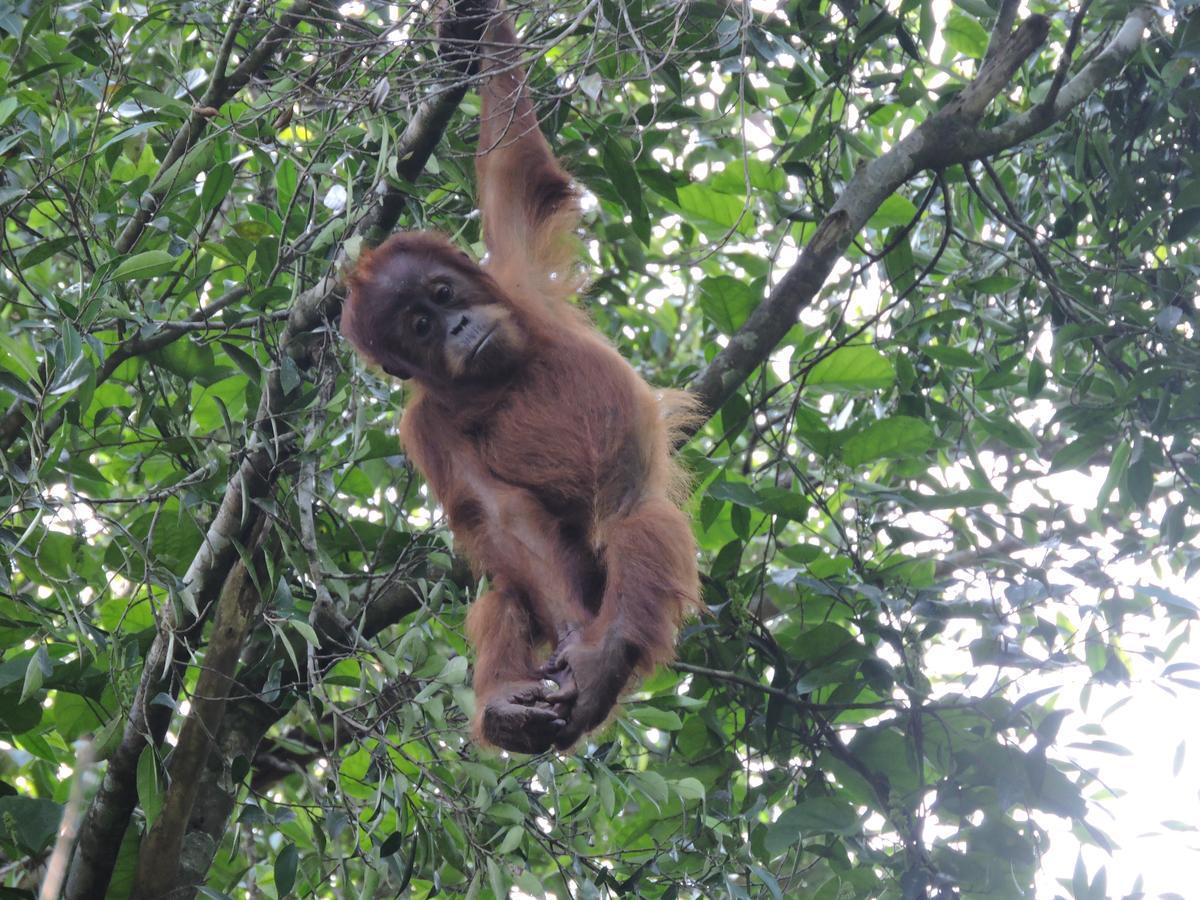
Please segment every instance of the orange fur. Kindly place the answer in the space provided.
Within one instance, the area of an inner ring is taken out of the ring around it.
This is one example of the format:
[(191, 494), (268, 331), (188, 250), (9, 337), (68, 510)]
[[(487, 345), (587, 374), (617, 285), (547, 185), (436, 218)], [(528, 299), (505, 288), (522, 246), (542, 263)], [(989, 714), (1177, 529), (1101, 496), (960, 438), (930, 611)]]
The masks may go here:
[[(482, 380), (447, 375), (407, 358), (393, 364), (414, 377), (414, 391), (401, 425), (402, 442), (447, 512), (457, 543), (478, 568), (489, 575), (494, 589), (476, 602), (468, 617), (468, 635), (475, 647), (476, 737), (515, 749), (540, 750), (551, 741), (562, 748), (603, 721), (630, 678), (672, 658), (676, 628), (699, 600), (694, 544), (688, 521), (678, 508), (683, 481), (672, 457), (672, 445), (696, 409), (686, 393), (653, 391), (566, 298), (578, 285), (574, 231), (579, 213), (577, 193), (543, 138), (524, 88), (516, 41), (507, 18), (500, 14), (488, 25), (482, 70), (494, 73), (484, 87), (477, 176), (489, 262), (480, 269), (439, 235), (401, 234), (363, 256), (351, 278), (342, 331), (368, 358), (381, 363), (396, 355), (387, 338), (392, 306), (381, 285), (388, 265), (403, 273), (439, 266), (459, 273), (488, 298), (462, 310), (500, 309), (519, 340), (519, 357), (503, 377)], [(496, 738), (482, 723), (488, 705), (506, 702), (509, 695), (522, 697), (503, 709), (562, 714), (544, 733)], [(571, 671), (579, 699), (538, 695), (537, 647), (554, 649)]]

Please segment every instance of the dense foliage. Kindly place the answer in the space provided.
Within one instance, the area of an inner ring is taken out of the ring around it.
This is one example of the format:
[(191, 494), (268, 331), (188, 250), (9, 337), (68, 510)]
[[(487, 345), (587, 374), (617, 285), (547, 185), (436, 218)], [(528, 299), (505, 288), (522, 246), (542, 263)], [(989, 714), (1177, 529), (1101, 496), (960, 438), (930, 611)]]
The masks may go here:
[[(0, 895), (22, 898), (57, 868), (49, 857), (63, 809), (82, 820), (64, 895), (124, 897), (163, 860), (137, 857), (149, 828), (180, 842), (178, 879), (211, 897), (448, 895), (924, 897), (1030, 897), (1048, 841), (1110, 845), (1094, 814), (1105, 790), (1093, 750), (1121, 750), (1095, 717), (1082, 747), (1058, 740), (1072, 679), (1119, 686), (1148, 671), (1193, 704), (1194, 664), (1174, 661), (1195, 634), (1196, 603), (1163, 586), (1196, 573), (1200, 398), (1196, 318), (1200, 14), (1115, 0), (1063, 4), (925, 0), (732, 4), (670, 0), (514, 1), (546, 133), (588, 195), (589, 314), (651, 382), (697, 386), (717, 409), (685, 450), (709, 613), (681, 633), (679, 664), (646, 681), (611, 728), (570, 756), (521, 759), (479, 753), (465, 738), (471, 700), (462, 618), (476, 585), (393, 433), (402, 387), (356, 363), (336, 333), (338, 267), (392, 228), (438, 228), (479, 252), (471, 172), (477, 99), (438, 58), (430, 10), (411, 3), (0, 2), (0, 818)], [(953, 119), (976, 73), (1008, 46), (1015, 61), (972, 119)], [(938, 114), (954, 125), (890, 185), (886, 165)], [(1082, 864), (1057, 889), (1075, 898), (1107, 896), (1104, 870)], [(825, 271), (798, 251), (842, 227)], [(231, 684), (216, 657), (241, 659)]]

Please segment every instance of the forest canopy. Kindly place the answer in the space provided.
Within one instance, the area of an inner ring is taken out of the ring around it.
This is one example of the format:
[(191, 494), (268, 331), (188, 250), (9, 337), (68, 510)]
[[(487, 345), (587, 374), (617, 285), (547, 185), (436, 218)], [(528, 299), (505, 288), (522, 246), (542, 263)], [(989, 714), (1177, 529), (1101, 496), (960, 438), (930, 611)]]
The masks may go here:
[[(694, 391), (705, 419), (682, 450), (707, 611), (680, 631), (679, 660), (641, 683), (614, 723), (569, 754), (529, 757), (481, 752), (467, 737), (472, 704), (463, 617), (483, 585), (457, 554), (445, 518), (395, 436), (403, 385), (357, 360), (337, 332), (344, 272), (363, 250), (398, 230), (434, 229), (481, 256), (473, 161), (479, 109), (475, 78), (438, 52), (436, 12), (427, 2), (0, 2), (0, 897), (146, 897), (167, 883), (176, 897), (532, 897), (1097, 898), (1139, 890), (1139, 857), (1112, 832), (1110, 772), (1132, 736), (1105, 729), (1106, 716), (1150, 690), (1195, 705), (1197, 602), (1184, 588), (1200, 568), (1198, 276), (1200, 17), (1191, 3), (856, 0), (510, 0), (544, 133), (584, 194), (586, 288), (577, 304), (650, 383)], [(178, 852), (138, 854), (149, 834)], [(1195, 822), (1164, 823), (1194, 841)]]

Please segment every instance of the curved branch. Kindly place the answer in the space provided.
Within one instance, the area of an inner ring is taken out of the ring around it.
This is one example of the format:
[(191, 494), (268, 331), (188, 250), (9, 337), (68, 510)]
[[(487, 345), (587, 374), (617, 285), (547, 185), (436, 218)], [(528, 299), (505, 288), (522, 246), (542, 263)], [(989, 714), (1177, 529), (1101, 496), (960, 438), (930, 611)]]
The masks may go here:
[[(174, 695), (177, 686), (175, 669), (186, 662), (185, 643), (170, 633), (171, 624), (162, 623), (144, 657), (142, 674), (126, 718), (122, 739), (108, 761), (102, 782), (91, 802), (78, 841), (64, 896), (70, 900), (81, 900), (104, 895), (115, 864), (119, 848), (137, 800), (136, 769), (142, 751), (150, 741), (160, 742), (170, 721), (170, 708), (150, 702), (162, 692)], [(241, 516), (243, 501), (264, 492), (272, 477), (272, 457), (280, 449), (259, 443), (249, 448), (231, 483), (221, 506), (187, 575), (197, 601), (207, 607), (212, 584), (234, 564), (234, 536), (243, 536)]]
[(970, 145), (965, 149), (970, 160), (992, 155), (1034, 136), (1062, 118), (1079, 105), (1105, 82), (1117, 74), (1141, 45), (1144, 33), (1152, 20), (1154, 13), (1152, 7), (1139, 7), (1131, 12), (1108, 45), (1052, 97), (1052, 106), (1040, 104), (994, 128), (979, 130)]
[[(261, 600), (259, 586), (266, 578), (260, 559), (258, 577), (252, 577), (245, 563), (238, 560), (226, 580), (214, 616), (212, 635), (192, 697), (191, 709), (183, 723), (171, 759), (171, 780), (165, 794), (161, 811), (143, 839), (132, 894), (133, 900), (152, 900), (170, 895), (175, 887), (184, 837), (200, 784), (197, 775), (206, 765), (215, 735), (222, 721), (237, 662), (256, 618)], [(257, 555), (258, 547), (252, 546), (248, 552)]]
[[(269, 730), (292, 708), (286, 703), (267, 703), (261, 695), (269, 665), (258, 665), (254, 674), (238, 680), (244, 696), (229, 703), (215, 741), (216, 747), (197, 776), (200, 783), (181, 853), (178, 900), (187, 900), (203, 882), (222, 839), (236, 802), (240, 785), (232, 782), (228, 773), (233, 760), (238, 756), (254, 761), (254, 778), (266, 775), (258, 766), (267, 759), (287, 758), (287, 752), (274, 745), (260, 751), (260, 745)], [(383, 584), (373, 595), (369, 589), (357, 598), (357, 606), (346, 616), (330, 608), (314, 606), (317, 613), (314, 627), (321, 639), (322, 662), (327, 665), (349, 653), (357, 645), (419, 610), (423, 599), (410, 583), (394, 581)], [(297, 690), (304, 691), (312, 683), (297, 672)], [(464, 567), (448, 575), (459, 582), (469, 576)], [(346, 620), (361, 622), (361, 631), (356, 634), (345, 627)], [(281, 773), (274, 771), (266, 777), (278, 777)]]
[(947, 104), (887, 152), (858, 169), (795, 263), (725, 346), (697, 376), (690, 387), (710, 414), (715, 412), (766, 359), (796, 321), (799, 313), (813, 301), (853, 238), (890, 195), (920, 171), (939, 169), (991, 155), (1023, 142), (1063, 118), (1107, 80), (1119, 72), (1140, 45), (1153, 13), (1150, 7), (1140, 7), (1131, 12), (1110, 43), (1057, 93), (1050, 106), (1039, 105), (994, 128), (981, 128), (978, 123), (990, 102), (1003, 91), (1017, 70), (1045, 40), (1049, 23), (1043, 16), (1031, 16), (999, 43), (977, 77)]

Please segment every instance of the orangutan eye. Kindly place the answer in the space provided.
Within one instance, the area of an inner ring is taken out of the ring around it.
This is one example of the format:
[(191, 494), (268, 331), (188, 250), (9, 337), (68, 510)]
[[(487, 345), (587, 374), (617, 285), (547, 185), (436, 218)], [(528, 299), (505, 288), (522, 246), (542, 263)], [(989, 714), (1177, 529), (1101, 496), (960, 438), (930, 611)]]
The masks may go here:
[(441, 305), (445, 305), (451, 302), (454, 298), (454, 292), (452, 286), (444, 282), (439, 284), (434, 288), (433, 297), (435, 302)]
[(423, 339), (430, 334), (432, 327), (432, 320), (430, 316), (422, 314), (416, 317), (413, 322), (413, 331), (416, 336)]

